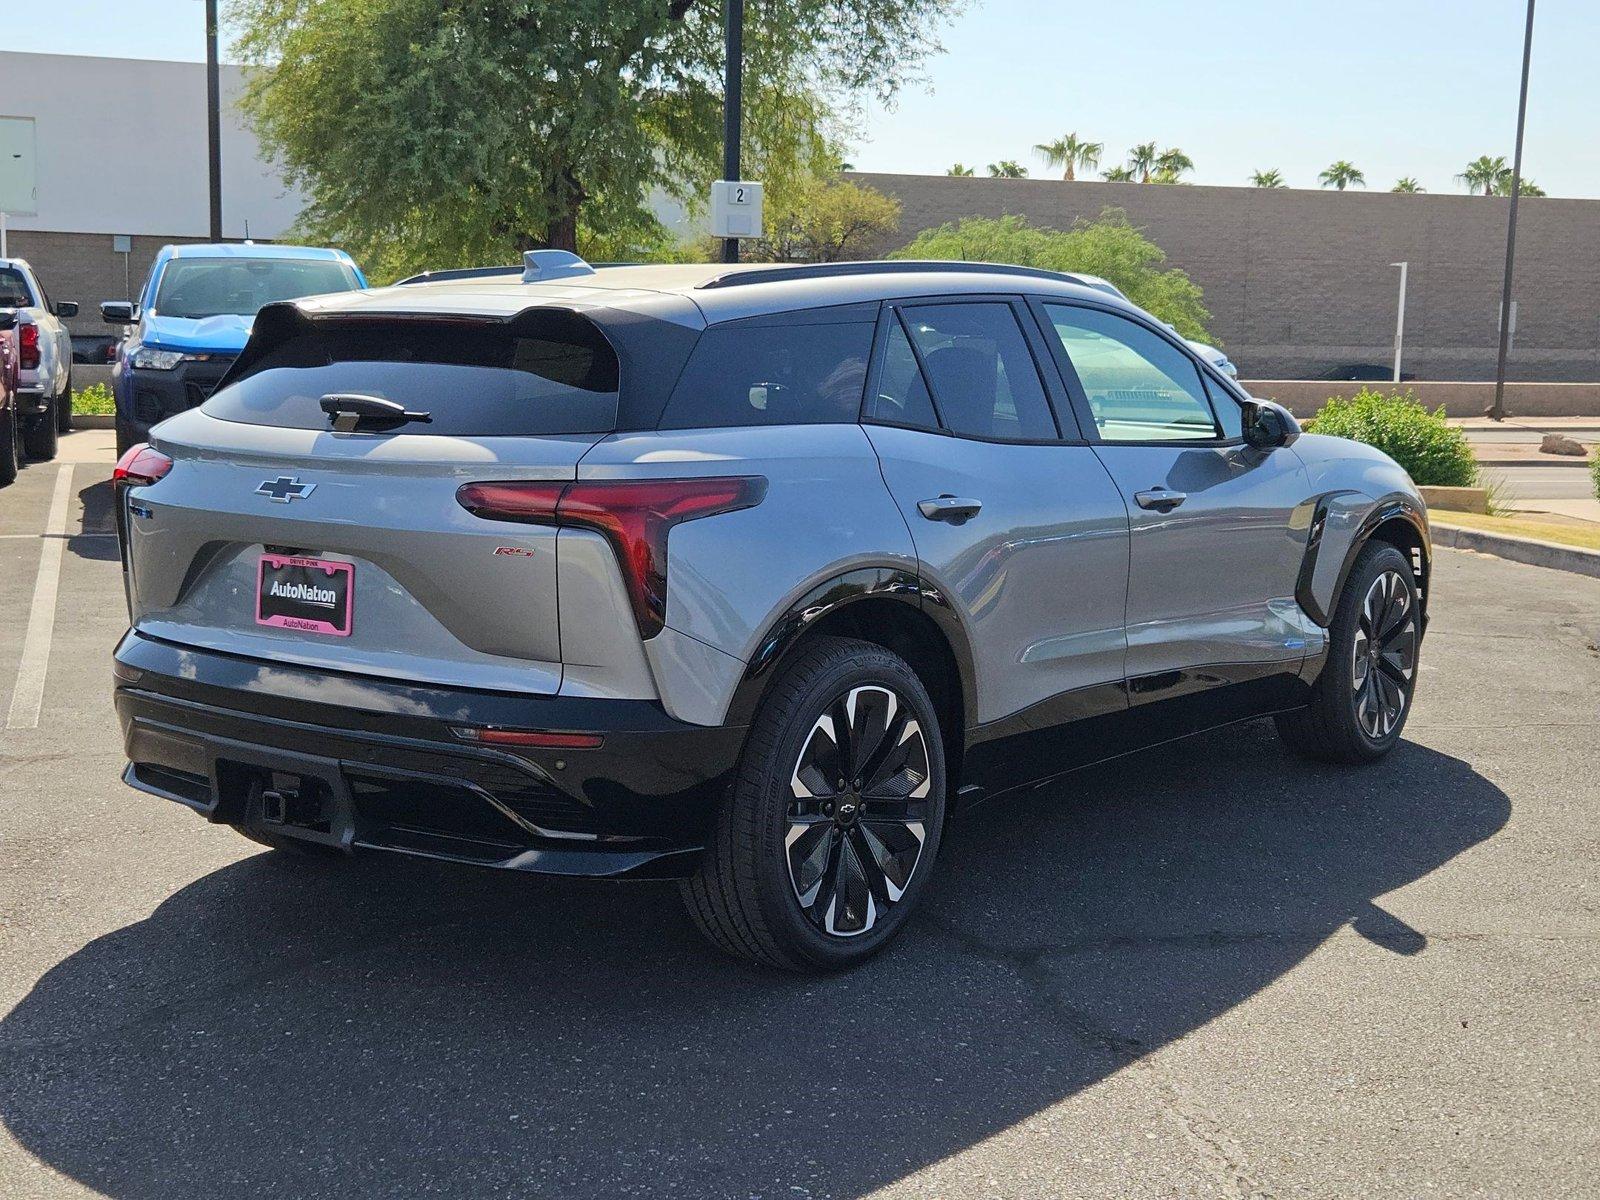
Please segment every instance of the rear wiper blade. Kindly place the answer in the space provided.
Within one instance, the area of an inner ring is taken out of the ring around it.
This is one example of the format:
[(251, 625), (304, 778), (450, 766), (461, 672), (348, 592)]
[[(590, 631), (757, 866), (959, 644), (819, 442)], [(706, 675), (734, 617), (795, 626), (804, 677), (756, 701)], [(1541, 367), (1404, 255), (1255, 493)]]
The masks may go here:
[(333, 430), (340, 432), (379, 431), (394, 428), (407, 423), (431, 423), (431, 412), (408, 410), (399, 402), (382, 397), (352, 393), (334, 393), (321, 396), (320, 407), (332, 420)]

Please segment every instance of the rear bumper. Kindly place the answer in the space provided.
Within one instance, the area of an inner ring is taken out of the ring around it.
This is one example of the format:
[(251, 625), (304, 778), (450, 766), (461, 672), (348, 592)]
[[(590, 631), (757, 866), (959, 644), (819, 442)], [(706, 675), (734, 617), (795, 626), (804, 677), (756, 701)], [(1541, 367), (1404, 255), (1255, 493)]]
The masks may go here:
[[(129, 762), (123, 777), (132, 787), (185, 805), (215, 822), (258, 828), (344, 849), (383, 850), (486, 866), (557, 875), (663, 877), (691, 872), (734, 771), (745, 729), (695, 726), (675, 721), (654, 702), (518, 695), (408, 684), (294, 667), (172, 645), (129, 632), (114, 653), (115, 703)], [(601, 734), (602, 746), (590, 749), (505, 749), (464, 743), (454, 728), (497, 727)]]

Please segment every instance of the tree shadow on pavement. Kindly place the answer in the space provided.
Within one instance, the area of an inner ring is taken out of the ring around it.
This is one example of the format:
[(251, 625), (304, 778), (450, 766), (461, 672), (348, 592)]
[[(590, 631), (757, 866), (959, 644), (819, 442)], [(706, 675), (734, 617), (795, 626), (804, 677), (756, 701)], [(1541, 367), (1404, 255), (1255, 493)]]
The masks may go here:
[(757, 1196), (858, 1196), (985, 1139), (1210, 1021), (1283, 975), (1346, 924), (1396, 955), (1426, 953), (1426, 937), (1374, 906), (1374, 899), (1420, 878), (1501, 829), (1510, 814), (1507, 796), (1462, 762), (1410, 743), (1362, 771), (1310, 767), (1288, 757), (1260, 722), (1079, 773), (1027, 796), (982, 807), (955, 826), (928, 903), (893, 950), (849, 975), (812, 979), (767, 974), (714, 956), (690, 929), (671, 886), (563, 883), (379, 858), (330, 865), (264, 852), (212, 873), (171, 896), (144, 921), (99, 938), (49, 972), (0, 1025), (0, 1117), (20, 1144), (49, 1166), (111, 1196), (488, 1194)]

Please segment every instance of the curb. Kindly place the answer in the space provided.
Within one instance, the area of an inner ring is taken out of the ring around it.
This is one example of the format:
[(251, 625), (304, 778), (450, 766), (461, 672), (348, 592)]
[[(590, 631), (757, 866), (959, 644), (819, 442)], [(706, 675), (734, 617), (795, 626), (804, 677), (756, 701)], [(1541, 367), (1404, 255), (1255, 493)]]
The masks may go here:
[(1475, 551), (1530, 565), (1565, 571), (1600, 578), (1600, 551), (1564, 545), (1541, 540), (1447, 525), (1439, 522), (1436, 516), (1431, 529), (1433, 546)]
[(72, 428), (77, 429), (111, 429), (115, 427), (115, 417), (110, 414), (74, 414), (72, 418)]
[(1588, 468), (1591, 461), (1590, 457), (1543, 455), (1536, 454), (1527, 456), (1495, 455), (1491, 453), (1483, 456), (1474, 455), (1478, 466), (1497, 467), (1574, 467), (1582, 469)]

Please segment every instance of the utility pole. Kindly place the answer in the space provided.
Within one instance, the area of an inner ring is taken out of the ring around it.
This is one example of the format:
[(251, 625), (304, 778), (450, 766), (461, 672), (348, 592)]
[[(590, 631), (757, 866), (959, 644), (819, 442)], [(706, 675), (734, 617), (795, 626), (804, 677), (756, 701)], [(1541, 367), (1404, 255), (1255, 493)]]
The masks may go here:
[(1497, 421), (1504, 420), (1504, 392), (1509, 344), (1512, 285), (1516, 229), (1531, 53), (1535, 0), (1528, 0), (1513, 167), (1502, 296), (1494, 399), (1485, 415)]
[(1404, 327), (1407, 292), (1408, 261), (1389, 264), (1400, 269), (1400, 278), (1397, 323), (1395, 339), (1393, 382), (1397, 384), (1401, 382), (1401, 373)]
[(222, 228), (220, 118), (220, 91), (218, 45), (218, 0), (205, 0), (206, 41), (209, 201), (209, 235), (212, 242), (221, 242), (223, 235)]
[[(725, 40), (725, 75), (723, 180), (734, 181), (741, 179), (740, 151), (742, 118), (742, 38), (744, 14), (744, 0), (724, 0)], [(739, 238), (728, 237), (723, 240), (723, 261), (729, 263), (739, 262)]]

